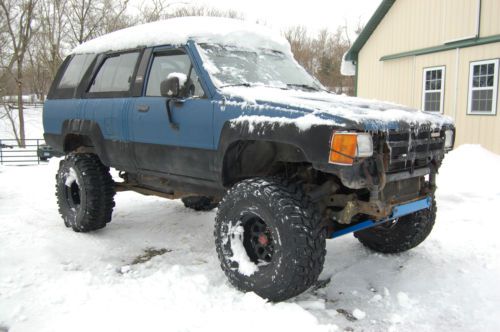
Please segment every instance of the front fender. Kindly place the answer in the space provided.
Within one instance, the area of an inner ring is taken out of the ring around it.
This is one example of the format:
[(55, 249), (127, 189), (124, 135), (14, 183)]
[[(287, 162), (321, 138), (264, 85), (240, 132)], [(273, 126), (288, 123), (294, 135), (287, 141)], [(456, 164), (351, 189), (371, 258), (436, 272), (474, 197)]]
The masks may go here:
[(307, 130), (301, 130), (292, 123), (279, 124), (270, 122), (251, 123), (247, 121), (227, 121), (224, 125), (222, 129), (219, 143), (215, 169), (223, 170), (224, 157), (230, 146), (239, 141), (259, 141), (270, 142), (293, 147), (296, 152), (292, 157), (290, 154), (291, 161), (298, 161), (311, 163), (316, 169), (335, 174), (337, 174), (340, 170), (339, 166), (331, 164), (328, 161), (330, 150), (330, 142), (332, 134), (335, 130), (344, 130), (344, 127), (333, 127), (330, 125), (323, 125), (313, 126)]

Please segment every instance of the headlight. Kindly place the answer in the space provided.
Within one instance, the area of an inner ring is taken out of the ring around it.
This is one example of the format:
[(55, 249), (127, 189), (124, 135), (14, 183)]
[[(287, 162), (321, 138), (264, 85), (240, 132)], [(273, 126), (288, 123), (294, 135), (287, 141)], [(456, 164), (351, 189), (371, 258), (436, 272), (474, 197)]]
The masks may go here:
[(332, 137), (330, 148), (329, 162), (335, 164), (348, 165), (352, 165), (355, 158), (363, 158), (373, 156), (373, 143), (371, 134), (364, 133), (336, 132)]
[(357, 135), (357, 157), (371, 157), (373, 154), (373, 142), (371, 134), (363, 133)]
[(446, 130), (445, 133), (445, 142), (444, 147), (447, 148), (452, 148), (453, 146), (453, 142), (454, 134), (452, 130)]

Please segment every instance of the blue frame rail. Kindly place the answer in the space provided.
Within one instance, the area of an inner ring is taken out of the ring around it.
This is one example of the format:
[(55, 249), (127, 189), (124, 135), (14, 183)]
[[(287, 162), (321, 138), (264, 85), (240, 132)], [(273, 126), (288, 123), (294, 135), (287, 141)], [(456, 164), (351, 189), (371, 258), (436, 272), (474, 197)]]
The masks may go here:
[(376, 226), (397, 218), (419, 211), (425, 209), (427, 209), (431, 206), (432, 200), (428, 195), (427, 197), (419, 200), (399, 205), (394, 207), (390, 217), (385, 219), (376, 221), (372, 220), (367, 220), (345, 228), (331, 233), (331, 238), (335, 238), (349, 233), (358, 231)]

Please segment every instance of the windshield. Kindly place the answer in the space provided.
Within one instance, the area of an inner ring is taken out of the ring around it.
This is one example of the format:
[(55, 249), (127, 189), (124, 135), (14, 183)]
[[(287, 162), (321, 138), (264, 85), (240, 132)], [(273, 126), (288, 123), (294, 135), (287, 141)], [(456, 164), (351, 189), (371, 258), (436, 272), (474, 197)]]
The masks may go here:
[(324, 90), (324, 87), (314, 78), (310, 75), (292, 59), (281, 52), (267, 49), (245, 49), (240, 47), (216, 45), (212, 44), (200, 44), (202, 56), (205, 58), (205, 67), (212, 77), (218, 87), (233, 86), (238, 85), (247, 86), (260, 85), (281, 88), (301, 88), (311, 90)]

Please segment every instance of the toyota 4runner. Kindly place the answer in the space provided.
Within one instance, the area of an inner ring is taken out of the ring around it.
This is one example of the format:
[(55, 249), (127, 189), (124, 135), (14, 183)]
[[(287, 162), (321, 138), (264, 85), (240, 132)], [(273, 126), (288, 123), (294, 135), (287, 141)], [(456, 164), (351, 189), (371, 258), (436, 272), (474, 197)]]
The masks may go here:
[[(397, 105), (338, 95), (328, 91), (293, 59), (288, 41), (262, 27), (230, 19), (189, 17), (161, 21), (117, 31), (80, 45), (65, 60), (55, 78), (44, 106), (43, 118), (46, 142), (65, 155), (56, 177), (56, 193), (60, 212), (66, 226), (80, 233), (102, 229), (111, 220), (115, 193), (127, 190), (174, 199), (181, 198), (188, 207), (204, 211), (218, 206), (215, 222), (215, 244), (222, 268), (231, 283), (241, 291), (252, 291), (272, 301), (282, 301), (303, 292), (315, 283), (323, 267), (326, 252), (325, 239), (351, 233), (366, 247), (381, 253), (403, 252), (420, 244), (430, 233), (436, 218), (436, 174), (447, 151), (453, 148), (455, 129), (451, 120), (439, 114), (422, 112)], [(114, 182), (108, 167), (117, 169), (123, 181)]]

